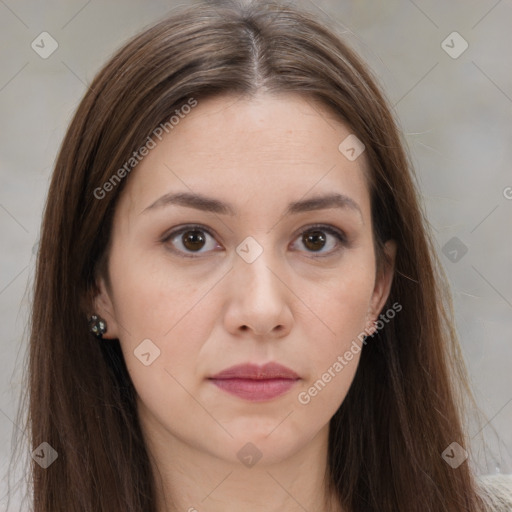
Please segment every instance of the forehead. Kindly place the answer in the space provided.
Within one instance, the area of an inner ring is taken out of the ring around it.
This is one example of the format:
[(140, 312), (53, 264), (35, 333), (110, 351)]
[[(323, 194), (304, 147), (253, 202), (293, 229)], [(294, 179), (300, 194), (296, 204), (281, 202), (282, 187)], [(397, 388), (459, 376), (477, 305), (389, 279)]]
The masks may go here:
[(249, 99), (236, 96), (221, 96), (200, 101), (186, 114), (182, 114), (161, 141), (154, 137), (155, 145), (130, 175), (123, 197), (139, 212), (157, 196), (175, 190), (193, 192), (216, 196), (232, 203), (245, 204), (268, 199), (273, 194), (283, 195), (283, 202), (293, 200), (308, 194), (332, 192), (334, 188), (339, 192), (356, 198), (363, 208), (369, 200), (366, 183), (366, 162), (364, 153), (354, 161), (347, 159), (339, 149), (339, 144), (351, 134), (351, 129), (321, 104), (308, 98), (293, 94), (275, 95), (263, 94)]

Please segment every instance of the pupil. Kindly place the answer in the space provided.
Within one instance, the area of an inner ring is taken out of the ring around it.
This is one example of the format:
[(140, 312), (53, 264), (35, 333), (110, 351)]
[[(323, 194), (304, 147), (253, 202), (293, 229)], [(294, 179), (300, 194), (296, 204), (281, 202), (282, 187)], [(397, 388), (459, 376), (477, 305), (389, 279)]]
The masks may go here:
[(320, 231), (312, 231), (307, 235), (303, 235), (303, 239), (305, 246), (313, 250), (317, 250), (321, 249), (325, 245), (326, 239), (325, 234)]
[(205, 238), (202, 233), (198, 230), (191, 230), (184, 233), (182, 239), (185, 247), (190, 250), (197, 250), (202, 248), (205, 242)]

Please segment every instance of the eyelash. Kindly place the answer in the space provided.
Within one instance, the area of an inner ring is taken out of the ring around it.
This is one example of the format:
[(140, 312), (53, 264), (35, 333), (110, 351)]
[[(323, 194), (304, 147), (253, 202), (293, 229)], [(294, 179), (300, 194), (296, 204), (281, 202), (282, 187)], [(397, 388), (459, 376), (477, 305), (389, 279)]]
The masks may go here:
[[(314, 225), (308, 226), (299, 233), (299, 234), (294, 240), (299, 239), (304, 233), (312, 231), (321, 231), (334, 236), (337, 240), (338, 246), (334, 249), (326, 253), (311, 251), (305, 251), (313, 255), (314, 258), (321, 258), (330, 256), (337, 252), (343, 247), (348, 246), (346, 235), (340, 230), (330, 225), (316, 224)], [(214, 238), (216, 237), (208, 229), (203, 226), (195, 224), (191, 224), (182, 227), (167, 234), (161, 239), (161, 243), (166, 244), (185, 232), (196, 230), (203, 232)], [(186, 252), (172, 248), (171, 250), (179, 254), (184, 257), (193, 258), (201, 257), (202, 252)]]

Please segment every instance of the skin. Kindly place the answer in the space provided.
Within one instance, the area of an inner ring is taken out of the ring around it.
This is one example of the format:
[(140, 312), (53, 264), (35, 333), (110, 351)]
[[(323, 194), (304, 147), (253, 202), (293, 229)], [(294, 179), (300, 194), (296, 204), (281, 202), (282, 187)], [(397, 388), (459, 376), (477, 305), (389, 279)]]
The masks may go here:
[[(138, 396), (138, 414), (157, 476), (158, 510), (219, 511), (296, 511), (300, 505), (308, 510), (329, 510), (323, 479), (326, 467), (329, 422), (348, 392), (359, 362), (360, 352), (305, 406), (298, 401), (298, 394), (309, 389), (365, 329), (373, 325), (388, 296), (393, 273), (393, 264), (377, 276), (364, 154), (350, 162), (337, 148), (352, 131), (316, 102), (291, 94), (277, 96), (263, 94), (250, 99), (226, 96), (202, 101), (148, 154), (129, 177), (115, 212), (108, 266), (109, 282), (100, 276), (96, 310), (108, 323), (106, 338), (118, 338)], [(206, 378), (233, 365), (247, 362), (262, 363), (276, 361), (298, 372), (301, 379), (283, 395), (264, 402), (250, 402), (217, 388)], [(231, 216), (172, 204), (149, 207), (163, 195), (173, 192), (195, 192), (231, 204), (237, 215)], [(315, 210), (282, 216), (288, 203), (335, 192), (348, 197), (358, 206)], [(324, 231), (325, 245), (304, 243), (302, 233), (318, 222), (344, 231), (347, 243)], [(204, 247), (184, 244), (182, 235), (162, 241), (172, 230), (191, 223), (203, 226)], [(253, 237), (264, 250), (254, 262), (248, 264), (235, 250), (247, 236)], [(146, 338), (159, 348), (161, 354), (147, 367), (133, 353)], [(236, 454), (249, 442), (256, 446), (262, 458), (252, 467), (244, 466)], [(394, 261), (395, 247), (391, 241), (386, 244), (387, 255)]]

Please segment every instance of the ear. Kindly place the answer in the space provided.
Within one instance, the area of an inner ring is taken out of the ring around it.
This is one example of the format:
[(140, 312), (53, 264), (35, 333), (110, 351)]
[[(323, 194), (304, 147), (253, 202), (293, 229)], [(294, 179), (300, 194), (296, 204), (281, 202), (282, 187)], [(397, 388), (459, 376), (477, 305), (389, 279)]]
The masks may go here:
[(388, 240), (384, 245), (385, 260), (380, 268), (377, 272), (374, 289), (372, 294), (367, 317), (368, 330), (373, 333), (375, 329), (374, 323), (377, 319), (389, 296), (393, 279), (394, 273), (397, 245), (394, 240)]
[(94, 312), (106, 321), (107, 330), (102, 337), (104, 339), (117, 339), (119, 336), (119, 327), (117, 322), (111, 294), (108, 289), (108, 287), (103, 277), (99, 277), (97, 280), (97, 293), (93, 300), (94, 308)]

